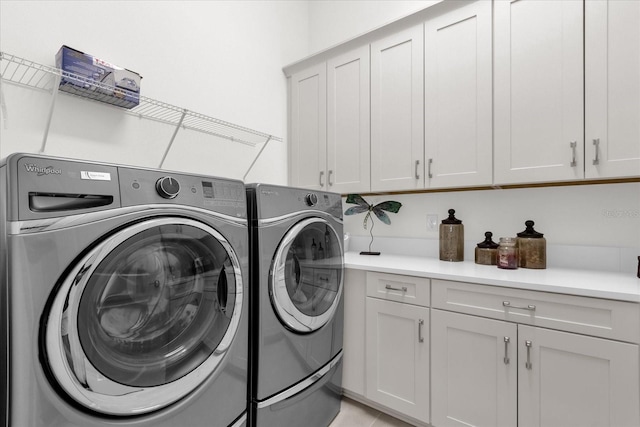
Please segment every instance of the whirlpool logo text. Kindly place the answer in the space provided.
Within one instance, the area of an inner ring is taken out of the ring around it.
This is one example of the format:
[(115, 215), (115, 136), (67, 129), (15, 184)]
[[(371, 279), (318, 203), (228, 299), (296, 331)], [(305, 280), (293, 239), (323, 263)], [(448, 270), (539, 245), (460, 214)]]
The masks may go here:
[(51, 166), (47, 166), (43, 167), (36, 164), (25, 164), (25, 168), (27, 172), (31, 173), (35, 173), (39, 176), (54, 175), (61, 175), (63, 170), (57, 169)]

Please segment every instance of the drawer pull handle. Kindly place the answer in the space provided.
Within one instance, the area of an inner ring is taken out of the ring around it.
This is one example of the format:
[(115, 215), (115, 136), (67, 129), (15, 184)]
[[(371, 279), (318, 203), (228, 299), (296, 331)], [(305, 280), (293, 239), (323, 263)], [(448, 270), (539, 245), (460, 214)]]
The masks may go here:
[(527, 360), (525, 364), (526, 369), (532, 370), (532, 365), (530, 355), (530, 351), (532, 346), (532, 342), (528, 340), (525, 341), (525, 345), (527, 348)]
[(324, 171), (320, 171), (319, 174), (319, 185), (320, 187), (324, 187), (323, 177), (324, 175)]
[(510, 360), (508, 356), (508, 345), (510, 341), (510, 338), (506, 336), (504, 338), (505, 349), (504, 360), (503, 358), (504, 364), (509, 364), (510, 362)]
[(423, 319), (419, 319), (418, 324), (419, 327), (418, 332), (418, 340), (420, 343), (424, 342), (423, 331), (424, 321)]
[(404, 286), (401, 288), (392, 287), (392, 286), (387, 284), (385, 287), (385, 289), (390, 290), (400, 291), (403, 292), (407, 292), (408, 288)]
[(502, 305), (505, 307), (509, 308), (525, 310), (531, 311), (535, 311), (536, 310), (536, 306), (534, 305), (520, 306), (516, 306), (512, 305), (509, 301), (503, 301)]

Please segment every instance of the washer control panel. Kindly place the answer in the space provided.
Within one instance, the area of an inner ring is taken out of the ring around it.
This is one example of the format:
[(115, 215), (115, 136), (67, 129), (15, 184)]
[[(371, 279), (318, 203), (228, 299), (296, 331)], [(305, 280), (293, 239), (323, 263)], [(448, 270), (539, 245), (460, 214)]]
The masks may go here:
[(180, 190), (180, 185), (178, 181), (174, 178), (170, 176), (164, 176), (156, 181), (156, 190), (158, 194), (162, 197), (166, 199), (173, 199), (179, 194)]

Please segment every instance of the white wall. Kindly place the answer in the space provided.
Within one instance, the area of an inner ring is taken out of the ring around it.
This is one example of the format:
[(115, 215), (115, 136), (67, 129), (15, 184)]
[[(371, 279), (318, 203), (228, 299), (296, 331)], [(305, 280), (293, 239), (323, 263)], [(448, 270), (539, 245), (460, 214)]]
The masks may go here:
[(437, 3), (442, 0), (417, 0), (413, 1), (397, 0), (311, 0), (309, 7), (309, 53), (316, 53), (411, 14)]
[[(210, 116), (281, 137), (286, 138), (286, 83), (281, 66), (308, 55), (308, 3), (296, 1), (14, 1), (0, 0), (0, 50), (47, 65), (54, 65), (54, 55), (63, 43), (139, 73), (143, 76), (141, 87), (143, 95)], [(173, 131), (172, 127), (124, 115), (120, 110), (63, 95), (58, 97), (45, 154), (157, 167)], [(252, 148), (188, 131), (181, 131), (165, 163), (164, 168), (241, 178), (260, 148)], [(0, 157), (19, 151), (35, 152), (40, 148), (50, 95), (5, 84), (2, 88), (5, 95), (6, 113), (0, 124)], [(246, 180), (286, 184), (286, 139), (284, 143), (271, 142)]]

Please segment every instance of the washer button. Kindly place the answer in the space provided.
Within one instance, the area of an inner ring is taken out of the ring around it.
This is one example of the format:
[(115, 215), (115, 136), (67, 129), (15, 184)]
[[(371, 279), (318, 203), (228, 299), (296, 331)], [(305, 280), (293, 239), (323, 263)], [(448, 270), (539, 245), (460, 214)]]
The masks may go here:
[(317, 195), (313, 193), (310, 193), (305, 196), (305, 202), (307, 205), (308, 206), (314, 206), (316, 205), (318, 200)]
[(156, 183), (156, 189), (159, 195), (164, 198), (169, 199), (173, 199), (179, 194), (180, 190), (180, 184), (176, 179), (169, 176), (166, 176), (159, 179)]

